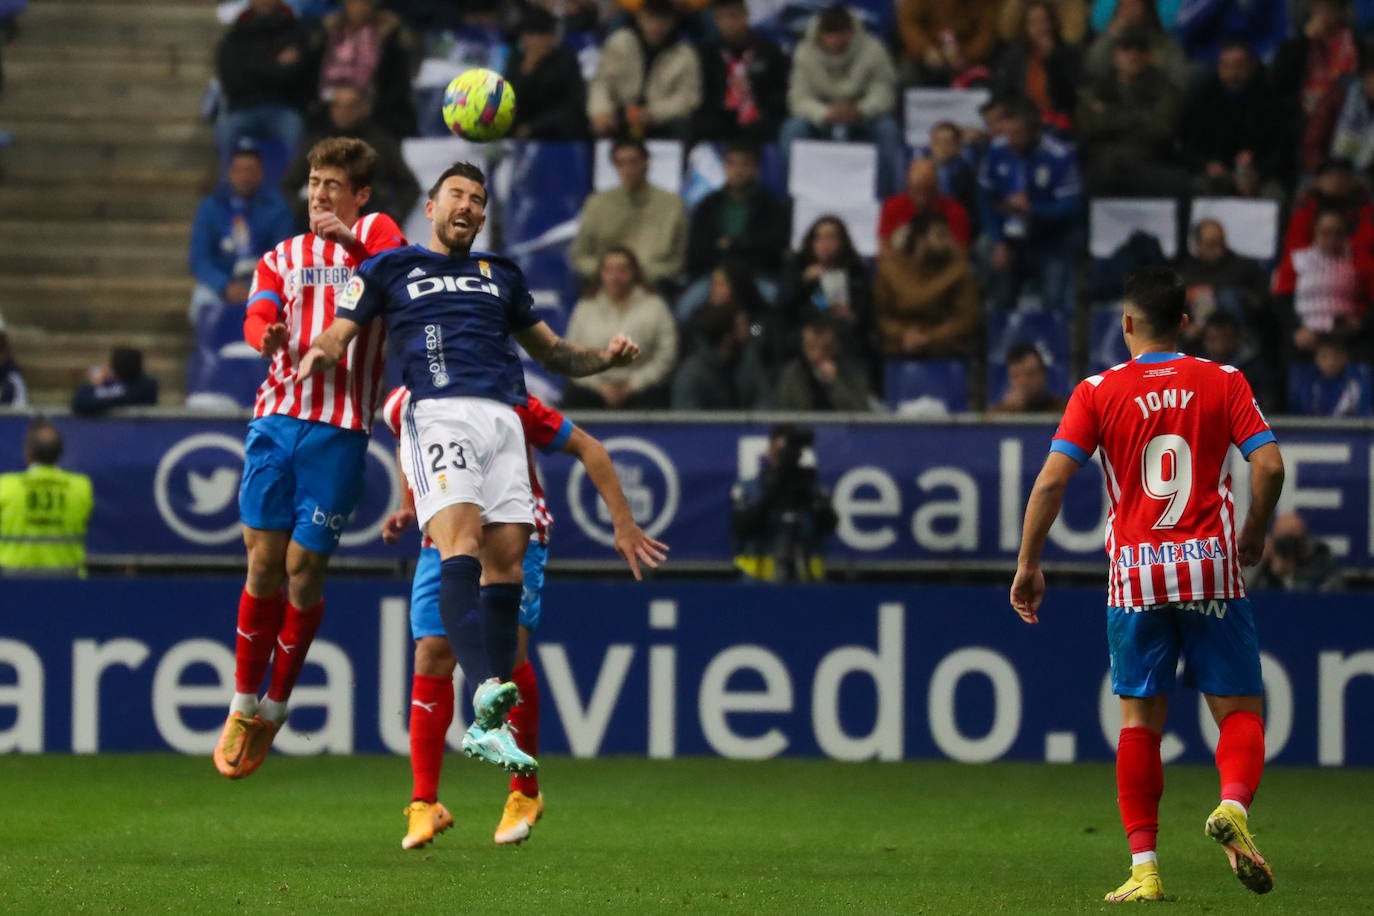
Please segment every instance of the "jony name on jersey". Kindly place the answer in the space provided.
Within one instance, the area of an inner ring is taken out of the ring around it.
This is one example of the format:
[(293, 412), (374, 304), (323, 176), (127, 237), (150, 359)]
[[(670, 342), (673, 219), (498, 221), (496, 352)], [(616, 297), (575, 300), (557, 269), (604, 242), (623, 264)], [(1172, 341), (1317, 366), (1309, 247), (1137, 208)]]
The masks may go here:
[(406, 289), (411, 300), (413, 300), (439, 292), (478, 292), (487, 294), (499, 299), (501, 295), (500, 289), (494, 282), (473, 277), (462, 277), (445, 276), (421, 278), (407, 284)]

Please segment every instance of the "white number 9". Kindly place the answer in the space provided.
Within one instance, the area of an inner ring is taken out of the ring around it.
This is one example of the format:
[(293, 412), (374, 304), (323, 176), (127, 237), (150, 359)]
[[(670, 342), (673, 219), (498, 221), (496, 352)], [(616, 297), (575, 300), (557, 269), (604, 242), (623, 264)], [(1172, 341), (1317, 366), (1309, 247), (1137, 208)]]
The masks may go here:
[(1183, 437), (1173, 434), (1166, 434), (1155, 437), (1148, 442), (1142, 456), (1142, 485), (1147, 495), (1153, 499), (1167, 501), (1166, 509), (1152, 528), (1159, 529), (1173, 528), (1185, 512), (1193, 484), (1192, 458), (1190, 445)]

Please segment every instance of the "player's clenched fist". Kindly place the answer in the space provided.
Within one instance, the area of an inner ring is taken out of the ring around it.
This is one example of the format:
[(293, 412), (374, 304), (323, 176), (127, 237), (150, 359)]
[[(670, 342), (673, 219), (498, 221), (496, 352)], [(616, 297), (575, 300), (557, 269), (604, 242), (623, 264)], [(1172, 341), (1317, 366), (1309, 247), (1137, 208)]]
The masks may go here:
[(606, 347), (605, 353), (609, 360), (612, 367), (626, 366), (638, 359), (641, 354), (640, 348), (631, 338), (623, 334), (616, 334)]
[(312, 211), (309, 216), (309, 223), (312, 234), (337, 244), (346, 246), (355, 241), (355, 237), (348, 225), (336, 214), (331, 211)]

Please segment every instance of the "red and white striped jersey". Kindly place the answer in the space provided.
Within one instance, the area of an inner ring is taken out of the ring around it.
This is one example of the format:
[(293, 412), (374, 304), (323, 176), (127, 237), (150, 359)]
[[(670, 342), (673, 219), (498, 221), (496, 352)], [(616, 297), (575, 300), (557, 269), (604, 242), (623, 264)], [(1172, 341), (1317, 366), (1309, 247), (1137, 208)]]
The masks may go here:
[[(548, 509), (535, 457), (535, 450), (550, 453), (560, 451), (571, 436), (574, 425), (556, 410), (546, 405), (533, 395), (529, 395), (527, 403), (514, 408), (521, 421), (526, 438), (530, 483), (534, 499), (534, 540), (547, 546), (553, 518)], [(387, 397), (383, 410), (383, 420), (390, 432), (399, 440), (403, 416), (410, 404), (410, 391), (403, 386), (392, 390)], [(429, 538), (425, 537), (422, 546), (430, 546)]]
[[(368, 324), (349, 346), (344, 359), (331, 371), (314, 374), (301, 383), (295, 379), (297, 366), (315, 338), (334, 320), (336, 296), (343, 290), (358, 265), (342, 246), (305, 232), (281, 242), (258, 261), (248, 302), (273, 301), (289, 333), (288, 344), (273, 355), (267, 378), (259, 388), (254, 407), (254, 418), (276, 414), (330, 424), (344, 429), (369, 431), (383, 386), (385, 328), (379, 320)], [(361, 217), (351, 229), (372, 255), (406, 243), (394, 220), (382, 213)]]
[(1082, 381), (1074, 390), (1051, 447), (1083, 464), (1097, 451), (1105, 474), (1110, 511), (1106, 534), (1106, 550), (1110, 560), (1108, 605), (1136, 608), (1179, 601), (1244, 597), (1245, 589), (1236, 545), (1237, 529), (1227, 456), (1232, 444), (1245, 456), (1275, 439), (1242, 373), (1233, 367), (1176, 353), (1150, 353)]

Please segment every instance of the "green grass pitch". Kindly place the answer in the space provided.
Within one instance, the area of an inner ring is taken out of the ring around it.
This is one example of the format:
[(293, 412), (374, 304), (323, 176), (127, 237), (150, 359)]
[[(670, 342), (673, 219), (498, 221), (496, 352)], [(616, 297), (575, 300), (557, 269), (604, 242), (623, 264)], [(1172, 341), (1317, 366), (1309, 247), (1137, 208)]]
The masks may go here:
[[(423, 851), (400, 850), (410, 775), (404, 758), (271, 758), (257, 774), (237, 784), (219, 778), (208, 759), (157, 755), (0, 757), (0, 913), (132, 912), (491, 913), (609, 912), (872, 913), (1082, 913), (1114, 910), (1100, 898), (1126, 877), (1129, 859), (1116, 812), (1112, 769), (1102, 765), (845, 764), (819, 761), (575, 760), (551, 757), (545, 761), (546, 816), (523, 847), (497, 848), (490, 839), (506, 795), (500, 772), (450, 754), (441, 795), (458, 820), (455, 828)], [(1277, 874), (1275, 892), (1259, 898), (1243, 889), (1201, 828), (1217, 794), (1215, 772), (1203, 767), (1167, 767), (1160, 850), (1168, 916), (1197, 913), (1369, 913), (1374, 873), (1374, 772), (1272, 768), (1268, 774), (1251, 823)]]

